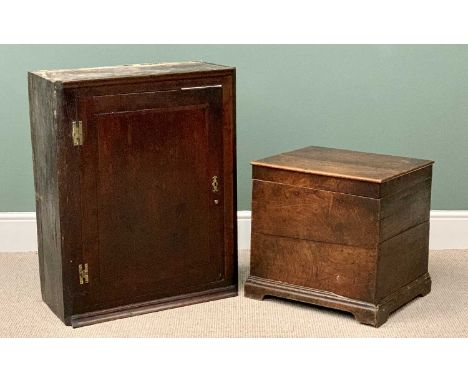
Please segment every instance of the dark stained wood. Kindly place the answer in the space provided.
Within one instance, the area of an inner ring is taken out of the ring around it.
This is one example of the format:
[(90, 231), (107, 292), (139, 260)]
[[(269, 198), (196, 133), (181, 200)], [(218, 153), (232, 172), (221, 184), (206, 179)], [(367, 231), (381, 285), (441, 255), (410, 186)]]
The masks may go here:
[[(70, 127), (71, 121), (78, 119), (78, 108), (76, 97), (65, 90), (59, 82), (53, 85), (60, 96), (56, 112), (57, 118), (57, 139), (56, 143), (58, 162), (58, 191), (60, 223), (61, 249), (63, 284), (62, 284), (64, 299), (64, 321), (67, 325), (71, 324), (71, 316), (73, 311), (74, 283), (77, 279), (76, 267), (81, 257), (82, 248), (81, 231), (81, 221), (79, 213), (81, 201), (80, 182), (80, 177), (75, 175), (80, 173), (80, 158), (81, 148), (72, 146)], [(38, 183), (44, 181), (37, 178)]]
[[(80, 326), (144, 312), (237, 295), (237, 271), (235, 133), (235, 73), (233, 68), (203, 63), (177, 63), (157, 65), (39, 72), (30, 75), (31, 125), (35, 167), (36, 189), (55, 186), (54, 204), (51, 208), (54, 225), (40, 216), (45, 204), (38, 200), (38, 223), (46, 223), (48, 231), (39, 231), (39, 242), (59, 244), (49, 259), (44, 249), (39, 248), (39, 256), (54, 264), (50, 272), (41, 265), (41, 281), (45, 290), (44, 299), (67, 325)], [(84, 146), (73, 146), (71, 135), (72, 120), (83, 120)], [(79, 284), (78, 264), (89, 263), (89, 284)], [(211, 183), (213, 175), (218, 177), (219, 191), (214, 194)], [(35, 90), (43, 84), (51, 89), (46, 93)], [(53, 107), (48, 105), (54, 102), (54, 90), (61, 96)], [(44, 177), (44, 170), (53, 178), (51, 183)], [(55, 114), (55, 131), (50, 123)], [(49, 296), (51, 287), (58, 296)], [(46, 135), (37, 139), (38, 131)], [(37, 118), (50, 118), (43, 123)]]
[(157, 63), (143, 64), (138, 64), (90, 68), (47, 70), (42, 70), (33, 73), (36, 75), (54, 83), (59, 83), (66, 88), (71, 88), (87, 86), (110, 85), (114, 85), (122, 83), (128, 83), (147, 82), (155, 79), (164, 80), (178, 78), (182, 76), (186, 78), (201, 78), (216, 75), (231, 75), (234, 69), (233, 67), (196, 61), (188, 62)]
[[(130, 303), (151, 294), (165, 296), (176, 289), (192, 288), (225, 278), (222, 267), (223, 239), (222, 202), (215, 206), (210, 190), (211, 177), (221, 172), (222, 156), (221, 102), (222, 96), (220, 87), (159, 94), (118, 96), (119, 102), (115, 102), (115, 96), (101, 97), (89, 101), (94, 107), (86, 123), (87, 139), (93, 144), (83, 145), (82, 189), (88, 189), (82, 207), (84, 223), (83, 242), (92, 246), (83, 253), (100, 254), (83, 260), (91, 266), (94, 285), (83, 310), (90, 304), (97, 308), (111, 305), (115, 299), (121, 301), (124, 294)], [(138, 106), (142, 111), (133, 110)]]
[(226, 255), (225, 259), (224, 268), (225, 276), (227, 280), (235, 280), (237, 288), (238, 273), (237, 250), (237, 241), (238, 237), (237, 226), (237, 186), (236, 182), (237, 164), (236, 114), (236, 71), (234, 68), (228, 76), (223, 77), (222, 83), (223, 95), (223, 140), (222, 144), (223, 148), (223, 160), (225, 164), (223, 168), (225, 193), (224, 204), (224, 250)]
[(131, 304), (114, 308), (104, 309), (87, 313), (74, 315), (71, 323), (74, 328), (76, 328), (118, 319), (130, 317), (170, 309), (181, 307), (192, 304), (212, 301), (237, 295), (237, 286), (229, 286), (200, 292), (196, 292), (184, 295), (180, 295), (175, 298), (171, 297)]
[(375, 303), (378, 303), (387, 296), (408, 284), (428, 271), (429, 231), (429, 222), (427, 221), (405, 231), (399, 235), (385, 241), (380, 245), (377, 266), (377, 283), (376, 288)]
[(277, 183), (253, 180), (253, 190), (252, 213), (254, 217), (252, 224), (252, 231), (267, 234), (323, 242), (374, 248), (378, 246), (379, 214), (379, 200), (325, 191), (286, 185)]
[(381, 185), (377, 183), (370, 183), (352, 179), (347, 179), (336, 177), (314, 174), (299, 173), (294, 171), (270, 167), (265, 167), (260, 164), (252, 166), (252, 178), (272, 182), (313, 189), (328, 191), (374, 198), (379, 198), (380, 195)]
[(380, 224), (380, 233), (379, 237), (381, 242), (389, 239), (413, 227), (429, 220), (430, 216), (431, 184), (432, 179), (430, 178), (422, 182), (407, 188), (397, 193), (388, 196), (381, 199)]
[(305, 148), (285, 153), (260, 160), (252, 162), (252, 164), (275, 168), (286, 169), (294, 171), (342, 178), (359, 180), (369, 182), (381, 183), (422, 168), (431, 165), (434, 161), (427, 160), (385, 155), (322, 147), (311, 146)]
[(389, 314), (416, 296), (429, 293), (431, 285), (428, 269), (428, 247), (432, 165), (430, 161), (313, 147), (304, 149), (253, 162), (251, 273), (245, 285), (245, 296), (260, 299), (267, 295), (294, 299), (352, 312), (361, 323), (379, 326), (387, 320)]
[(63, 320), (65, 319), (61, 247), (61, 236), (59, 206), (59, 185), (58, 176), (59, 162), (57, 156), (58, 146), (50, 143), (56, 142), (59, 128), (57, 115), (62, 95), (60, 89), (56, 89), (53, 84), (32, 74), (28, 74), (31, 130), (31, 138), (33, 145), (33, 167), (35, 183), (35, 192), (39, 263), (42, 298), (56, 315)]
[(429, 165), (418, 170), (410, 172), (401, 176), (393, 178), (388, 181), (379, 184), (380, 188), (378, 197), (383, 197), (397, 193), (416, 184), (432, 179), (432, 165)]
[(291, 170), (265, 166), (259, 161), (255, 161), (252, 167), (252, 178), (279, 183), (287, 184), (295, 186), (322, 190), (342, 193), (373, 198), (381, 198), (398, 192), (404, 189), (416, 184), (432, 178), (432, 166), (428, 166), (391, 179), (382, 183), (368, 182), (356, 179), (345, 178), (341, 177), (299, 172)]
[(319, 290), (325, 290), (343, 296), (368, 302), (373, 302), (376, 276), (375, 264), (377, 260), (377, 249), (364, 248), (285, 237), (280, 237), (253, 232), (251, 254), (251, 274), (260, 277), (279, 281), (294, 285), (298, 285)]
[(285, 283), (273, 280), (252, 276), (249, 277), (245, 285), (245, 297), (261, 300), (268, 296), (283, 298), (326, 307), (340, 310), (352, 313), (357, 321), (364, 324), (379, 327), (387, 321), (390, 314), (416, 297), (423, 297), (431, 291), (431, 280), (429, 274), (427, 272), (413, 281), (389, 295), (377, 305), (359, 300), (351, 299), (329, 292)]

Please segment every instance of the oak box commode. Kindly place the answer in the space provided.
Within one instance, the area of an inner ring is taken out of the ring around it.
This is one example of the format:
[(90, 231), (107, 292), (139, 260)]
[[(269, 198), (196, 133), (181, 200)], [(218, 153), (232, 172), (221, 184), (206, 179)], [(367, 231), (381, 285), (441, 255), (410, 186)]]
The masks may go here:
[(431, 285), (428, 269), (429, 220), (433, 161), (318, 147), (309, 147), (253, 162), (252, 238), (251, 243), (251, 271), (245, 286), (245, 296), (260, 299), (267, 295), (281, 297), (348, 311), (363, 323), (379, 326), (386, 321), (390, 313), (415, 297), (429, 293)]
[(127, 316), (237, 295), (236, 179), (235, 136), (235, 68), (200, 62), (182, 62), (82, 69), (42, 71), (29, 74), (30, 115), (33, 151), (41, 289), (43, 299), (62, 321), (75, 327)]

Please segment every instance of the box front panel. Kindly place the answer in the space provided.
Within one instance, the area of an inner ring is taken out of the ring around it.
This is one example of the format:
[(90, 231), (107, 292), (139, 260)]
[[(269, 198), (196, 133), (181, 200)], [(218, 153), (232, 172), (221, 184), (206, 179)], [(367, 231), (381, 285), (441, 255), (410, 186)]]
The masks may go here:
[(257, 180), (253, 184), (251, 275), (333, 293), (354, 299), (372, 302), (375, 294), (375, 287), (379, 222), (379, 200), (375, 199)]
[(367, 248), (374, 248), (378, 245), (379, 219), (379, 200), (375, 199), (282, 184), (257, 180), (253, 180), (253, 199), (252, 206), (253, 212), (252, 231), (259, 233), (336, 244), (356, 246)]
[(251, 263), (251, 275), (267, 279), (284, 282), (290, 284), (329, 292), (354, 299), (372, 302), (375, 288), (375, 267), (377, 250), (333, 244), (269, 235), (253, 232), (252, 236)]
[(316, 174), (306, 173), (283, 169), (263, 166), (253, 165), (252, 170), (252, 178), (260, 180), (290, 185), (300, 187), (316, 189), (372, 198), (380, 198), (380, 184), (360, 181), (353, 179), (348, 179)]

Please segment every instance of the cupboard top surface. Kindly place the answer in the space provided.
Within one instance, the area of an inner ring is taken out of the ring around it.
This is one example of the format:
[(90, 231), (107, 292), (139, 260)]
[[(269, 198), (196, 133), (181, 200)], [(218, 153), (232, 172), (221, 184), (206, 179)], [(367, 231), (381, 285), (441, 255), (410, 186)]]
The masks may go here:
[(411, 158), (362, 152), (340, 149), (311, 146), (304, 148), (284, 153), (259, 160), (251, 162), (253, 166), (260, 166), (305, 173), (329, 176), (339, 178), (350, 179), (375, 183), (382, 183), (392, 179), (423, 168), (427, 166), (432, 165), (433, 161), (429, 160)]
[(73, 69), (47, 70), (41, 70), (32, 73), (36, 75), (52, 82), (60, 82), (64, 83), (73, 82), (90, 81), (103, 79), (126, 78), (180, 74), (198, 72), (208, 72), (228, 70), (233, 69), (233, 67), (197, 61), (189, 61), (185, 62), (157, 63), (114, 66)]

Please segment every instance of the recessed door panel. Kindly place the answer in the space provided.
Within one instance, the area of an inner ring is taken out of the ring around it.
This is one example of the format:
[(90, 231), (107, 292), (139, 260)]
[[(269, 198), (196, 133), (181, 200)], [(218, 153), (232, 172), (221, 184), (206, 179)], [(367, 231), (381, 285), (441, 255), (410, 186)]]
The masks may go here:
[[(77, 307), (98, 309), (141, 299), (168, 297), (199, 290), (214, 283), (222, 283), (224, 276), (223, 180), (223, 164), (222, 93), (220, 88), (202, 88), (161, 92), (94, 97), (83, 100), (81, 111), (84, 115), (84, 143), (81, 149), (81, 175), (83, 246), (82, 261), (88, 264), (89, 282), (78, 295)], [(213, 187), (215, 176), (218, 187)]]

